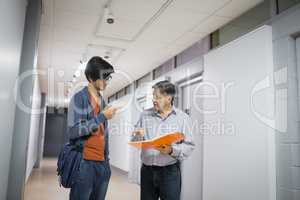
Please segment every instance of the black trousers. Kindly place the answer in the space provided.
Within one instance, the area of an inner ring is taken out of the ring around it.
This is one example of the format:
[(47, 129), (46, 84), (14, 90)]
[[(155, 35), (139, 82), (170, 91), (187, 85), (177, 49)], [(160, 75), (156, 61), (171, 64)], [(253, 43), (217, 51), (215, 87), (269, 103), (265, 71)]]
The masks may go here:
[(160, 197), (160, 200), (180, 200), (181, 186), (181, 174), (179, 162), (175, 164), (163, 167), (142, 165), (141, 170), (141, 200), (158, 200)]

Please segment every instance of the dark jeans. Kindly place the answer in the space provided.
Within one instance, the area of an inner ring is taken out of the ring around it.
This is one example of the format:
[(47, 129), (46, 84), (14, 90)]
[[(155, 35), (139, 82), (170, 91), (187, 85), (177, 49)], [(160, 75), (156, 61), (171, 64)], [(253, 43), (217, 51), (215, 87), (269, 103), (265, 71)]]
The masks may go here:
[(179, 163), (175, 164), (164, 167), (142, 165), (141, 170), (141, 200), (158, 200), (160, 197), (160, 200), (180, 200), (181, 184), (181, 173)]
[(72, 187), (70, 193), (70, 200), (104, 200), (106, 195), (107, 190), (111, 174), (111, 172), (109, 162), (105, 161), (106, 162), (100, 161), (91, 161), (85, 160), (83, 159), (80, 164), (80, 167), (78, 176), (77, 180)]

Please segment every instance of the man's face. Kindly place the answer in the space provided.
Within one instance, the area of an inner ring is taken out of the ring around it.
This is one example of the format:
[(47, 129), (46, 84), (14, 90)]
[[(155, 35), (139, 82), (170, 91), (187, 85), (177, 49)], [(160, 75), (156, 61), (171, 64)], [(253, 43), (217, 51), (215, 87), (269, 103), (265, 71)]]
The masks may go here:
[(92, 83), (94, 86), (96, 90), (101, 91), (105, 90), (105, 89), (107, 85), (107, 81), (106, 80), (102, 80), (98, 79), (98, 80), (92, 82)]
[(153, 105), (155, 110), (159, 112), (164, 111), (164, 109), (172, 105), (171, 104), (172, 97), (168, 95), (164, 94), (163, 94), (158, 90), (160, 89), (154, 89), (153, 92)]

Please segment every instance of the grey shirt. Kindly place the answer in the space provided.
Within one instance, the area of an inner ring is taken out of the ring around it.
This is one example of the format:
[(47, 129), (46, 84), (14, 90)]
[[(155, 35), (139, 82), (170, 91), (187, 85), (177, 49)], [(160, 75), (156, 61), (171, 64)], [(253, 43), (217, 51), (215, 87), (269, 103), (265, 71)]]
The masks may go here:
[(152, 166), (165, 166), (170, 165), (183, 160), (189, 156), (192, 152), (195, 147), (195, 145), (193, 141), (192, 124), (191, 120), (187, 114), (182, 111), (178, 109), (173, 107), (172, 111), (166, 118), (162, 119), (160, 115), (152, 108), (145, 111), (141, 114), (140, 118), (135, 126), (136, 129), (141, 128), (145, 130), (144, 138), (139, 138), (136, 136), (132, 136), (132, 141), (153, 139), (155, 137), (163, 135), (167, 133), (174, 132), (179, 132), (184, 133), (185, 137), (184, 141), (172, 145), (173, 151), (171, 155), (162, 154), (159, 150), (153, 149), (143, 149), (141, 153), (141, 157), (142, 161), (145, 165)]

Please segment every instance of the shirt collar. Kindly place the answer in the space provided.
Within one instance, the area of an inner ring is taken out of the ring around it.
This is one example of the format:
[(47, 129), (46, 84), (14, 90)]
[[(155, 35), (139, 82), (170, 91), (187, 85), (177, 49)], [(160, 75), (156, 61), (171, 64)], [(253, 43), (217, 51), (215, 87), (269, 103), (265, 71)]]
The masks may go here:
[[(85, 86), (82, 91), (83, 91), (84, 96), (83, 94), (84, 98), (86, 98), (90, 106), (91, 104), (92, 106), (91, 98), (90, 100), (90, 95), (88, 89), (88, 88), (89, 87)], [(99, 99), (102, 105), (103, 102), (103, 99), (100, 93), (99, 96), (100, 98)]]
[[(176, 109), (173, 105), (172, 108), (172, 110), (168, 115), (166, 118), (167, 118), (171, 115), (173, 114), (176, 115), (177, 114)], [(151, 113), (155, 116), (161, 117), (157, 111), (153, 108), (153, 113)]]

